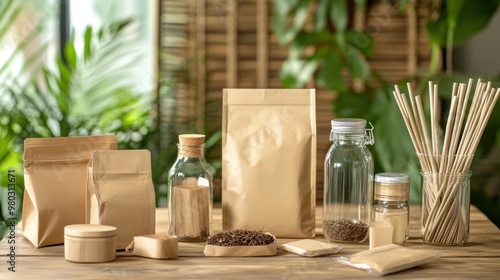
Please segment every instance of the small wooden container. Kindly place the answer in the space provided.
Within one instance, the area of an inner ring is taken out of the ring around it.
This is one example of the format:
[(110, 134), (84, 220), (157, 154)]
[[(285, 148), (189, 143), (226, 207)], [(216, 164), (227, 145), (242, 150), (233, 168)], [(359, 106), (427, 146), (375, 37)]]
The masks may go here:
[(74, 262), (92, 262), (92, 263), (113, 261), (116, 257), (116, 227), (104, 225), (86, 224), (78, 224), (76, 225), (69, 225), (64, 228), (64, 236), (65, 259)]

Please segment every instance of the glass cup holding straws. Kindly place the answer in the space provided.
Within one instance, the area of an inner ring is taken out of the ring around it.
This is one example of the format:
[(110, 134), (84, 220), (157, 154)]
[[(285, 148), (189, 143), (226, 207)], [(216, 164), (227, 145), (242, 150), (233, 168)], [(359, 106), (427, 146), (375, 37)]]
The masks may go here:
[(468, 170), (464, 172), (448, 173), (432, 172), (424, 171), (420, 172), (421, 178), (422, 195), (421, 206), (421, 231), (422, 239), (425, 243), (439, 245), (462, 245), (467, 242), (469, 236), (470, 214), (470, 180), (472, 172)]
[(426, 116), (421, 96), (413, 94), (411, 83), (407, 84), (408, 96), (401, 92), (398, 85), (395, 85), (394, 97), (399, 108), (421, 165), (422, 187), (422, 240), (427, 243), (443, 245), (463, 245), (468, 239), (469, 229), (470, 181), (472, 160), (489, 118), (500, 95), (500, 88), (494, 88), (490, 82), (484, 83), (479, 79), (473, 92), (473, 80), (469, 79), (468, 83), (453, 84), (451, 96), (451, 102), (442, 139), (439, 132), (440, 122), (440, 109), (438, 97), (438, 86), (429, 81), (429, 98), (430, 118)]

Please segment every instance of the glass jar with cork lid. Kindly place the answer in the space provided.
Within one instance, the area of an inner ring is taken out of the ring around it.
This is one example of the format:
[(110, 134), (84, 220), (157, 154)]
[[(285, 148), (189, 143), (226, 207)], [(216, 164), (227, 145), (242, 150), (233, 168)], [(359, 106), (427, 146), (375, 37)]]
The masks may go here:
[(409, 204), (408, 204), (410, 188), (409, 179), (408, 175), (401, 173), (379, 173), (375, 175), (375, 178), (373, 212), (373, 221), (377, 222), (378, 221), (385, 220), (389, 222), (393, 228), (392, 243), (397, 244), (401, 244), (405, 242), (409, 235), (409, 229), (408, 225), (409, 221)]
[(205, 135), (197, 134), (179, 134), (178, 156), (176, 161), (171, 168), (168, 174), (168, 199), (169, 221), (169, 235), (177, 237), (179, 241), (206, 241), (210, 234), (212, 214), (213, 178), (212, 172), (204, 157), (204, 145)]

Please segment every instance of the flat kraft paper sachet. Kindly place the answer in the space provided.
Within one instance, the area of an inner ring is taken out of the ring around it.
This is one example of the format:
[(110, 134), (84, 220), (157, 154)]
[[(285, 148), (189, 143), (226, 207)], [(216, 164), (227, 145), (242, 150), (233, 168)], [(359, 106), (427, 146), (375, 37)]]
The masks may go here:
[(151, 159), (149, 150), (117, 150), (115, 151), (95, 151), (92, 155), (88, 168), (87, 187), (86, 195), (87, 199), (87, 213), (86, 222), (92, 224), (110, 225), (117, 227), (117, 249), (125, 249), (133, 240), (135, 236), (155, 234), (155, 194), (151, 174)]
[(105, 135), (103, 136), (69, 137), (53, 138), (29, 138), (24, 141), (24, 167), (25, 189), (22, 216), (22, 233), (36, 248), (64, 243), (64, 226), (72, 224), (85, 224), (85, 190), (87, 166), (92, 152), (96, 150), (108, 150), (118, 148), (115, 135)]
[(340, 246), (335, 244), (323, 242), (312, 239), (303, 239), (282, 244), (278, 246), (278, 249), (284, 250), (295, 254), (307, 257), (314, 257), (326, 255), (333, 254), (337, 253), (341, 248)]
[(244, 229), (272, 232), (276, 237), (291, 238), (311, 238), (315, 236), (316, 138), (315, 89), (223, 89), (222, 155), (222, 196), (223, 230)]
[(364, 251), (345, 257), (341, 257), (337, 259), (338, 262), (357, 268), (363, 269), (376, 276), (382, 276), (411, 268), (434, 261), (441, 256), (440, 252), (432, 250), (420, 250), (407, 248), (396, 244), (388, 244)]

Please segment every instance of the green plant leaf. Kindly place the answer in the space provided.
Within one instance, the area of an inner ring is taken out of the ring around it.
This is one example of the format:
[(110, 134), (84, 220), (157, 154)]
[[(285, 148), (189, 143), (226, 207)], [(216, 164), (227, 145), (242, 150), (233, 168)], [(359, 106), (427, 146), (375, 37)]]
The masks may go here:
[(339, 92), (343, 92), (347, 90), (347, 86), (342, 75), (342, 63), (339, 54), (338, 48), (332, 47), (324, 54), (322, 67), (318, 74), (317, 80), (320, 85), (328, 89)]
[(205, 142), (205, 149), (208, 150), (209, 150), (215, 146), (217, 142), (219, 142), (222, 138), (222, 131), (220, 130), (218, 130), (208, 138)]
[(325, 28), (327, 23), (328, 15), (328, 11), (330, 0), (320, 0), (317, 4), (316, 9), (314, 16), (314, 30), (318, 32), (324, 31)]
[[(23, 66), (20, 70), (21, 73), (24, 69), (35, 69), (34, 72), (36, 74), (37, 65), (40, 61), (48, 48), (50, 42), (44, 42), (38, 47), (38, 51), (27, 57), (24, 59)], [(7, 72), (8, 69), (18, 56), (24, 49), (26, 45), (23, 43), (27, 42), (31, 42), (31, 39), (35, 39), (30, 37), (30, 40), (25, 41), (22, 42), (15, 51), (12, 52), (9, 57), (0, 68), (0, 73)], [(9, 74), (15, 77), (19, 77), (20, 73), (13, 73), (11, 69)]]
[(352, 76), (352, 77), (362, 79), (364, 80), (368, 78), (370, 74), (370, 68), (368, 63), (365, 58), (359, 50), (351, 46), (347, 45), (345, 55), (345, 61), (348, 68)]
[(55, 92), (55, 87), (53, 84), (54, 77), (52, 73), (48, 69), (44, 68), (42, 68), (43, 75), (42, 76), (44, 80), (46, 86), (49, 92)]
[(68, 65), (69, 66), (74, 69), (77, 65), (77, 57), (75, 47), (72, 41), (70, 41), (65, 44), (64, 53), (65, 60)]
[(285, 44), (290, 42), (300, 31), (302, 29), (306, 22), (310, 4), (309, 0), (292, 0), (288, 1), (275, 1), (273, 8), (273, 29), (275, 33), (276, 37), (281, 44)]
[(91, 26), (87, 26), (84, 33), (84, 49), (83, 53), (84, 61), (87, 62), (90, 58), (92, 54), (92, 50), (91, 48), (92, 44), (93, 30)]
[(97, 38), (98, 40), (102, 40), (104, 36), (104, 29), (99, 29), (97, 33)]
[(364, 94), (346, 91), (347, 92), (339, 92), (332, 106), (332, 110), (337, 117), (342, 118), (359, 118), (366, 115), (370, 110), (370, 105), (373, 99), (369, 94)]
[(345, 37), (346, 43), (355, 47), (361, 51), (363, 55), (367, 57), (371, 57), (375, 52), (376, 48), (375, 46), (375, 42), (373, 40), (369, 35), (364, 32), (358, 31), (351, 29), (350, 29), (345, 32)]
[(0, 11), (0, 38), (3, 38), (8, 30), (12, 27), (11, 26), (15, 21), (15, 20), (19, 15), (22, 10), (22, 7), (17, 3), (20, 1), (6, 0), (2, 1), (1, 0)]
[(274, 1), (273, 9), (274, 15), (278, 15), (281, 17), (285, 17), (289, 15), (290, 15), (293, 10), (297, 5), (299, 1), (300, 0), (291, 0), (289, 1)]
[(324, 30), (321, 31), (303, 32), (298, 33), (293, 42), (292, 45), (291, 49), (295, 49), (299, 48), (299, 50), (302, 50), (312, 45), (316, 45), (331, 44), (333, 40), (332, 36), (328, 31)]
[[(23, 37), (23, 38), (14, 51), (6, 55), (7, 59), (0, 66), (0, 77), (6, 75), (5, 72), (14, 77), (20, 76), (18, 75), (20, 74), (7, 71), (15, 60), (19, 58), (23, 53), (31, 42), (36, 39), (44, 27), (45, 21), (43, 18), (38, 25), (31, 29), (27, 35)], [(9, 29), (13, 27), (13, 23), (16, 23), (15, 19), (19, 16), (25, 4), (19, 1), (8, 0), (6, 1), (2, 1), (0, 7), (0, 42)], [(47, 48), (48, 43), (41, 41), (39, 49), (32, 55), (26, 58), (23, 67), (35, 68), (34, 65), (38, 60)], [(6, 85), (6, 81), (1, 79), (0, 83), (4, 86)]]
[(59, 56), (56, 60), (59, 72), (59, 76), (57, 81), (59, 88), (59, 94), (62, 95), (65, 100), (70, 100), (66, 97), (70, 96), (70, 90), (72, 77), (71, 76), (71, 71), (62, 60)]
[(280, 79), (285, 87), (292, 88), (299, 88), (304, 86), (312, 77), (318, 66), (318, 61), (314, 59), (305, 59), (289, 58), (284, 62), (280, 72)]
[(367, 0), (357, 0), (353, 1), (355, 2), (357, 8), (361, 10), (366, 10)]
[[(480, 31), (487, 25), (499, 6), (500, 0), (485, 0), (478, 4), (478, 2), (473, 0), (463, 0), (464, 2), (460, 13), (455, 21), (456, 25), (454, 29), (453, 44), (455, 46), (462, 44)], [(428, 23), (426, 27), (429, 40), (432, 44), (437, 44), (442, 47), (446, 46), (447, 38), (449, 9), (446, 5), (441, 11), (439, 18), (435, 21)], [(458, 12), (453, 3), (451, 14), (455, 14)], [(454, 15), (449, 17), (456, 17)]]
[(345, 32), (347, 26), (348, 20), (348, 12), (347, 7), (346, 0), (332, 0), (331, 2), (330, 19), (333, 23), (338, 33), (342, 33)]
[(344, 51), (345, 51), (346, 43), (345, 32), (338, 32), (334, 34), (334, 40), (335, 42), (339, 47), (341, 49)]
[(453, 29), (456, 25), (461, 14), (464, 6), (465, 0), (446, 0), (447, 10), (447, 18), (448, 28)]
[[(15, 3), (17, 3), (20, 1), (9, 0), (5, 0), (1, 2), (0, 3), (0, 14), (3, 15), (7, 15), (11, 10), (9, 9), (12, 9), (12, 5)], [(5, 17), (0, 17), (0, 20), (2, 20), (5, 18), (7, 18), (7, 16), (3, 16)]]
[(117, 36), (119, 34), (127, 27), (134, 22), (132, 18), (126, 18), (115, 22), (110, 23), (109, 27), (108, 27), (110, 31), (113, 36)]

